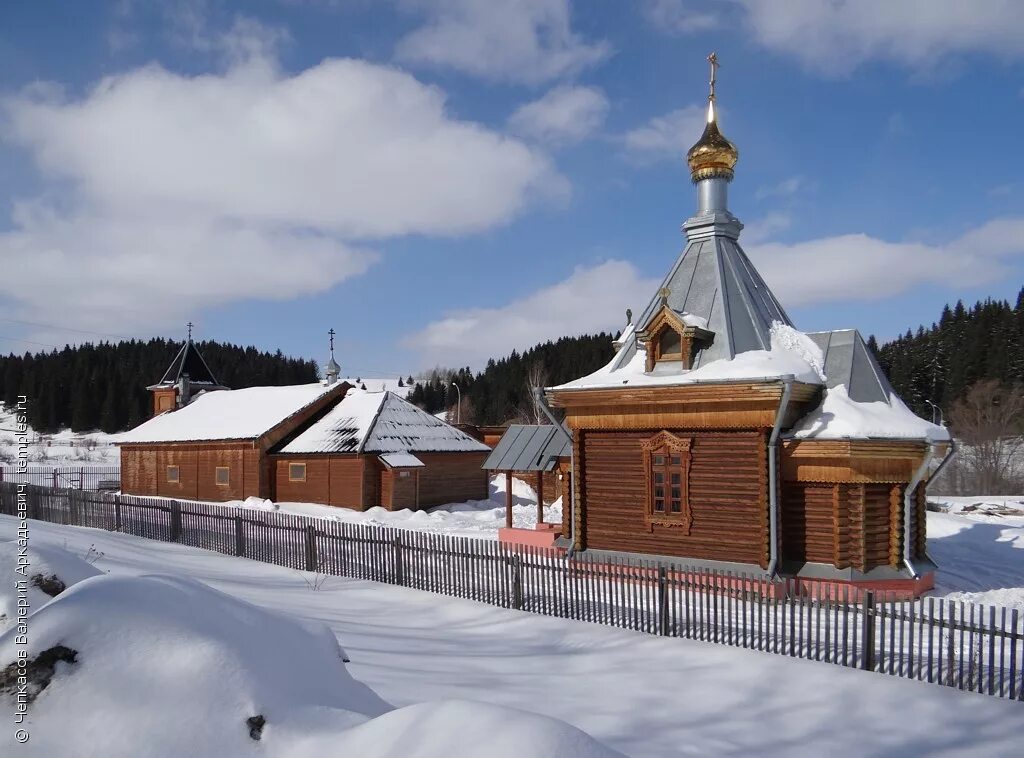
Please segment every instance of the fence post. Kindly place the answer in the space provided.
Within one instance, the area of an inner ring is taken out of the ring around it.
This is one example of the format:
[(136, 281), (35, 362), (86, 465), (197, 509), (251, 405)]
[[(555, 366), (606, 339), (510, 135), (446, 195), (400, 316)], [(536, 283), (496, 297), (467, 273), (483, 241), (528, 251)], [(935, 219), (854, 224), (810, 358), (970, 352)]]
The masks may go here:
[(51, 472), (52, 484), (52, 488), (56, 489), (58, 485), (58, 476), (56, 468)]
[(515, 554), (512, 558), (513, 578), (513, 587), (512, 608), (521, 610), (523, 607), (523, 595), (521, 569), (521, 558), (519, 554)]
[(115, 532), (122, 532), (122, 518), (121, 499), (115, 495), (114, 497), (115, 513)]
[(394, 555), (394, 583), (400, 585), (404, 585), (404, 568), (402, 551), (403, 547), (401, 539), (401, 533), (397, 530), (393, 541)]
[(862, 641), (863, 651), (861, 668), (869, 671), (873, 670), (875, 662), (875, 604), (874, 595), (871, 590), (867, 590), (864, 595), (862, 627)]
[(667, 589), (667, 572), (665, 566), (659, 566), (658, 573), (658, 617), (659, 621), (658, 632), (660, 636), (668, 636), (669, 632), (668, 604)]
[(170, 542), (179, 542), (181, 535), (181, 527), (182, 519), (180, 502), (176, 501), (171, 501), (170, 506)]
[(85, 472), (84, 467), (80, 467), (79, 478), (79, 490), (84, 489), (84, 482)]
[(237, 514), (234, 518), (235, 526), (235, 555), (240, 557), (245, 555), (245, 538), (243, 526), (243, 520), (241, 514)]
[(309, 525), (306, 529), (305, 554), (305, 570), (311, 572), (316, 572), (318, 568), (318, 561), (316, 541), (316, 529), (314, 525)]

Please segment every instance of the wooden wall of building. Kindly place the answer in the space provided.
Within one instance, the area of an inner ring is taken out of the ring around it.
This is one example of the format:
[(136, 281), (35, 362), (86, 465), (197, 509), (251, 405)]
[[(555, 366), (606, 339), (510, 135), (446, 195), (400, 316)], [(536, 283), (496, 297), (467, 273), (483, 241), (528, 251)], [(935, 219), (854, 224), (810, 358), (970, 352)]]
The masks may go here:
[(419, 504), (421, 508), (450, 503), (462, 502), (472, 500), (486, 500), (489, 496), (489, 475), (481, 467), (488, 454), (487, 450), (478, 452), (454, 452), (416, 453), (416, 457), (423, 461), (425, 467), (420, 469), (419, 492)]
[[(267, 497), (261, 476), (262, 454), (248, 442), (227, 443), (144, 445), (125, 445), (121, 447), (122, 491), (128, 494), (204, 500), (216, 502), (245, 499), (250, 496)], [(228, 481), (226, 485), (217, 483), (216, 472), (218, 467), (228, 468)], [(178, 467), (178, 482), (168, 481), (168, 467)]]
[[(363, 510), (363, 486), (365, 461), (363, 457), (352, 454), (327, 456), (277, 455), (273, 456), (274, 475), (276, 483), (276, 493), (274, 499), (280, 502), (301, 502), (320, 503)], [(290, 463), (304, 463), (306, 467), (306, 481), (289, 481), (289, 467)]]
[(641, 443), (661, 430), (649, 431), (581, 431), (582, 460), (577, 458), (586, 513), (581, 517), (585, 548), (623, 551), (767, 565), (768, 553), (766, 439), (763, 431), (711, 432), (669, 429), (672, 433), (692, 438), (689, 499), (693, 519), (689, 535), (677, 527), (645, 524), (647, 493)]
[[(903, 549), (903, 495), (906, 483), (875, 483), (855, 484), (786, 482), (783, 486), (781, 515), (782, 559), (786, 561), (822, 563), (865, 571), (884, 566), (898, 568), (902, 565)], [(925, 558), (925, 508), (922, 485), (918, 492), (912, 515), (913, 558)]]

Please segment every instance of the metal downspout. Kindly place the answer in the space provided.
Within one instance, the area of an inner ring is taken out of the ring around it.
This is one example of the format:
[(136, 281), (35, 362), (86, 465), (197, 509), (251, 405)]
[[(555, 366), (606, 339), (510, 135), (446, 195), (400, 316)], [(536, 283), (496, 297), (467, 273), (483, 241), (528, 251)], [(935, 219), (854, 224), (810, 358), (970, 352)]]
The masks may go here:
[(777, 460), (778, 440), (790, 400), (794, 378), (791, 376), (784, 378), (783, 390), (774, 426), (768, 442), (769, 490), (769, 512), (770, 517), (769, 526), (770, 552), (769, 564), (766, 570), (769, 577), (776, 575), (779, 559), (778, 536), (778, 485)]
[[(575, 517), (576, 509), (575, 478), (576, 474), (575, 459), (575, 445), (570, 445), (570, 545), (567, 552), (567, 557), (571, 559), (575, 553), (576, 545), (576, 521)], [(535, 398), (540, 408), (553, 425), (561, 429), (572, 441), (572, 432), (565, 424), (560, 422), (555, 418), (547, 404), (546, 399), (541, 388), (534, 388)]]
[(917, 579), (919, 575), (913, 564), (911, 554), (911, 539), (912, 535), (911, 528), (912, 499), (917, 488), (927, 471), (934, 457), (932, 446), (929, 443), (927, 452), (921, 464), (915, 472), (904, 493), (903, 527), (903, 562), (913, 578)]

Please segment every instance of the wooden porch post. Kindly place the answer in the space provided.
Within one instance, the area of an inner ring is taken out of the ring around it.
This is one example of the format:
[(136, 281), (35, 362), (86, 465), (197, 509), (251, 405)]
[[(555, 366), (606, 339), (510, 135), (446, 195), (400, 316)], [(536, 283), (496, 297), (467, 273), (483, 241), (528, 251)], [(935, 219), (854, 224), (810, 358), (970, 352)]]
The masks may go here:
[(512, 529), (513, 525), (513, 516), (512, 507), (513, 503), (512, 486), (512, 481), (513, 477), (511, 472), (506, 472), (506, 528)]
[(538, 474), (537, 499), (537, 525), (544, 524), (544, 472), (540, 471)]

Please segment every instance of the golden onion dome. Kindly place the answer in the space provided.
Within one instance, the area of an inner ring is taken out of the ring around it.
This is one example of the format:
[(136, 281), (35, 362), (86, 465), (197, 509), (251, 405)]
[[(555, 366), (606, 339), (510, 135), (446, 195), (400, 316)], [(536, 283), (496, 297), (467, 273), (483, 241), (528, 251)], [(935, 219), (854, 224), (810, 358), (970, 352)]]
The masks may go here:
[(730, 181), (734, 174), (733, 170), (738, 159), (738, 149), (720, 131), (718, 127), (715, 108), (715, 90), (717, 62), (717, 57), (713, 52), (708, 59), (711, 66), (710, 90), (706, 126), (699, 140), (687, 152), (687, 161), (691, 171), (691, 177), (694, 182), (715, 177), (722, 177)]

